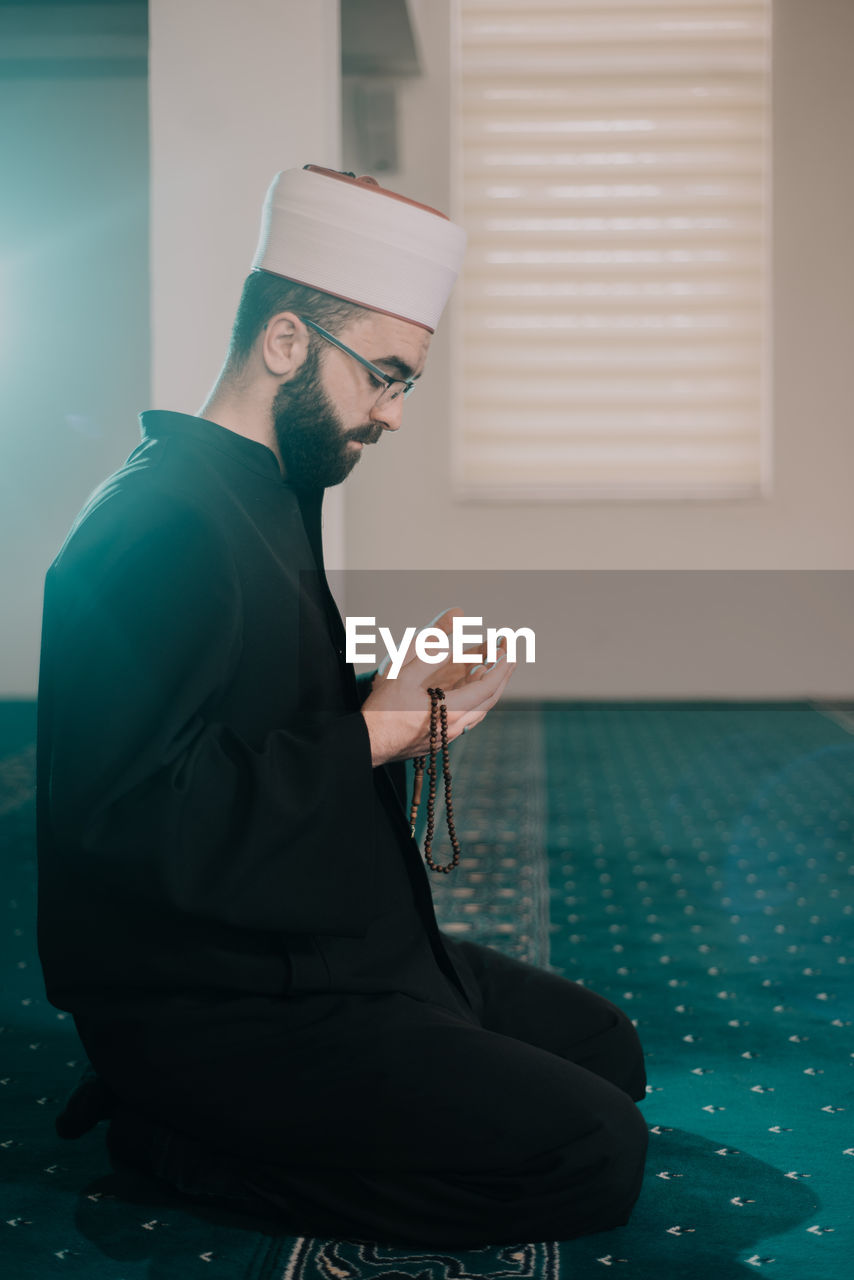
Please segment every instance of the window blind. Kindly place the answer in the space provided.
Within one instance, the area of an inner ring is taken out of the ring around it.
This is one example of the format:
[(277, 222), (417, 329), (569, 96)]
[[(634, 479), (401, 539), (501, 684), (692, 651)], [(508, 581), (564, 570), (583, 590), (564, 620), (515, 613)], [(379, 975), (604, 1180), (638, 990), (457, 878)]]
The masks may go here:
[(768, 484), (770, 0), (455, 0), (455, 210), (469, 232), (469, 247), (456, 310), (454, 477), (459, 493), (492, 497), (733, 497), (754, 495)]

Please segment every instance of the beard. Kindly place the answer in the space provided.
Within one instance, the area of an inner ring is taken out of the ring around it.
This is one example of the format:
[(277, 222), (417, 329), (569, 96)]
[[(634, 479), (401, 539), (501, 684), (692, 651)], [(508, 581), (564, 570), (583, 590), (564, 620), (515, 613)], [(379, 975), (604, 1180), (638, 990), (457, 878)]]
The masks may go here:
[(302, 369), (294, 379), (280, 387), (272, 404), (273, 425), (287, 480), (298, 489), (326, 488), (342, 483), (360, 458), (361, 450), (348, 448), (348, 442), (376, 443), (382, 433), (382, 425), (368, 422), (363, 428), (346, 431), (322, 386), (317, 349), (312, 346)]

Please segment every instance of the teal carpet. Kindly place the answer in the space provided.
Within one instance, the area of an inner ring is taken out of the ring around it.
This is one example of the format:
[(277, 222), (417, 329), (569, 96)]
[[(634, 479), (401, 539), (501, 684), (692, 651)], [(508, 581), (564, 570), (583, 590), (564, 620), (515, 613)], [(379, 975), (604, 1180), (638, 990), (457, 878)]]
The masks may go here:
[(446, 928), (564, 973), (615, 1000), (635, 1018), (646, 1049), (650, 1082), (645, 1111), (652, 1133), (645, 1188), (628, 1227), (568, 1243), (529, 1244), (443, 1255), (279, 1236), (240, 1216), (188, 1208), (149, 1183), (110, 1174), (100, 1131), (68, 1144), (53, 1136), (53, 1116), (84, 1065), (71, 1020), (45, 1003), (34, 945), (33, 708), (28, 704), (0, 705), (0, 960), (0, 1260), (8, 1280), (65, 1275), (107, 1280), (207, 1277), (211, 1280), (438, 1280), (488, 1276), (572, 1280), (617, 1273), (629, 1280), (730, 1280), (760, 1273), (774, 1280), (848, 1280), (854, 1251), (854, 718), (793, 704), (555, 704), (501, 706), (454, 751), (455, 805), (464, 858), (453, 876), (433, 878), (438, 909)]

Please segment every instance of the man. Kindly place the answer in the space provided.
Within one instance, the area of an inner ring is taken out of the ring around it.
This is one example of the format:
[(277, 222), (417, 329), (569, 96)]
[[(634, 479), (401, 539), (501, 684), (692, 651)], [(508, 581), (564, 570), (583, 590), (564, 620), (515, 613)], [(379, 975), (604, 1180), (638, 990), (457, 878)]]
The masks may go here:
[(405, 814), (401, 762), (428, 748), (428, 685), (445, 688), (449, 739), (477, 724), (501, 695), (512, 667), (408, 662), (396, 681), (380, 674), (359, 686), (344, 659), (343, 628), (323, 571), (320, 522), (323, 489), (344, 479), (367, 445), (401, 426), (403, 400), (423, 371), (431, 336), (460, 264), (464, 236), (445, 216), (360, 180), (308, 166), (279, 174), (268, 194), (259, 249), (244, 290), (225, 367), (200, 415), (146, 412), (141, 446), (89, 500), (47, 576), (39, 699), (40, 949), (50, 1000), (70, 1012), (110, 1104), (112, 1161), (148, 1170), (182, 1191), (274, 1215), (292, 1231), (445, 1247), (569, 1237), (625, 1223), (639, 1191), (648, 1135), (635, 1103), (645, 1094), (643, 1059), (634, 1029), (620, 1010), (583, 988), (475, 945), (453, 942), (437, 929), (427, 876)]

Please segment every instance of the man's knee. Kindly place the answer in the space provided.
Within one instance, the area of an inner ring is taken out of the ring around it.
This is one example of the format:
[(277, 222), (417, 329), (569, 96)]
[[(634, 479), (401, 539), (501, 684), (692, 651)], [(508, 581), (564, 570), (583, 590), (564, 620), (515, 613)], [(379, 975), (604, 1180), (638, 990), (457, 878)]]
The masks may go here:
[(583, 1050), (574, 1060), (588, 1070), (615, 1085), (634, 1102), (640, 1102), (646, 1095), (646, 1075), (643, 1051), (636, 1028), (624, 1012), (610, 1002), (602, 1001), (606, 1008), (609, 1025), (584, 1045)]
[(615, 1112), (603, 1137), (605, 1160), (602, 1179), (602, 1204), (604, 1212), (613, 1214), (613, 1220), (609, 1225), (621, 1225), (626, 1222), (640, 1192), (649, 1141), (649, 1134), (646, 1122), (637, 1107), (630, 1102)]
[(634, 1102), (640, 1102), (646, 1095), (646, 1074), (643, 1050), (636, 1027), (622, 1010), (617, 1009), (617, 1025), (615, 1029), (616, 1048), (615, 1059), (619, 1078), (614, 1080)]
[(511, 1240), (566, 1240), (625, 1225), (640, 1193), (649, 1138), (646, 1124), (639, 1110), (624, 1095), (614, 1094), (607, 1115), (592, 1118), (589, 1132), (503, 1173), (515, 1193), (509, 1197), (497, 1187), (495, 1198), (480, 1204), (485, 1216), (479, 1234), (481, 1242), (505, 1243)]
[(649, 1139), (646, 1122), (637, 1107), (623, 1095), (617, 1094), (611, 1100), (607, 1112), (598, 1116), (596, 1128), (582, 1144), (571, 1142), (563, 1149), (562, 1175), (565, 1189), (564, 1216), (559, 1216), (555, 1225), (564, 1229), (556, 1238), (587, 1234), (625, 1224), (640, 1192)]

